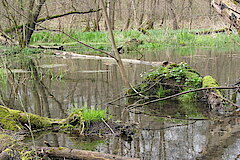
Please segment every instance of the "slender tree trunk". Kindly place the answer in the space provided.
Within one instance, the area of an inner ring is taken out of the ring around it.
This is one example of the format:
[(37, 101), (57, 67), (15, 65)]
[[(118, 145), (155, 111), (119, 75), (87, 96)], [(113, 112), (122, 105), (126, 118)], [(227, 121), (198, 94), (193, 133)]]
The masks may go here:
[(110, 23), (107, 13), (106, 7), (104, 1), (105, 0), (101, 0), (101, 2), (103, 9), (104, 14), (106, 21), (106, 25), (107, 23), (108, 30), (110, 34), (111, 44), (112, 42), (112, 48), (114, 52), (115, 58), (116, 56), (115, 60), (117, 61), (120, 71), (126, 87), (129, 88), (131, 88), (131, 86), (128, 79), (127, 74), (126, 72), (123, 64), (118, 50), (117, 49), (114, 37)]
[(151, 11), (151, 12), (148, 17), (148, 19), (146, 29), (153, 29), (154, 28), (155, 16), (156, 4), (156, 0), (151, 0), (150, 4), (151, 3), (150, 7)]
[(127, 4), (128, 16), (125, 24), (123, 28), (123, 30), (128, 30), (129, 28), (132, 17), (132, 8), (131, 10), (132, 6), (131, 8), (131, 2), (128, 2)]
[(109, 17), (110, 25), (113, 31), (115, 28), (115, 8), (116, 0), (111, 0), (109, 3)]
[[(100, 12), (96, 12), (95, 15), (94, 21), (94, 25), (93, 30), (96, 31), (100, 31), (100, 21), (102, 16)], [(97, 0), (95, 0), (95, 4), (97, 7), (98, 9), (99, 7), (99, 1)]]
[(192, 4), (193, 4), (192, 0), (189, 0), (189, 16), (190, 20), (189, 25), (189, 29), (192, 29), (192, 19), (193, 21), (192, 12)]
[(140, 15), (138, 23), (138, 27), (141, 27), (143, 23), (145, 10), (145, 0), (140, 1), (141, 5), (140, 3), (141, 7), (140, 5), (141, 8), (140, 9)]
[(177, 18), (177, 17), (175, 13), (173, 5), (173, 0), (167, 0), (167, 2), (169, 6), (170, 10), (170, 14), (173, 21), (173, 29), (175, 30), (179, 29)]
[(90, 15), (87, 15), (86, 21), (86, 25), (84, 31), (85, 32), (89, 32), (91, 30), (90, 21), (91, 18)]

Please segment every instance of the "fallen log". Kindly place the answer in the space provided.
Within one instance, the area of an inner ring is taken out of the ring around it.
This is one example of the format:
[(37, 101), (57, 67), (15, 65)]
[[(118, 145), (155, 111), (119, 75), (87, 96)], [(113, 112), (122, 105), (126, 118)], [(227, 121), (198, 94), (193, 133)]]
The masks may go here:
[[(71, 52), (55, 52), (54, 54), (60, 57), (67, 58), (65, 57), (76, 59), (92, 59), (101, 60), (105, 62), (105, 63), (109, 65), (113, 64), (117, 64), (117, 63), (114, 58), (109, 57), (105, 57), (89, 55), (84, 55)], [(148, 61), (144, 61), (133, 59), (122, 59), (123, 64), (124, 63), (133, 64), (140, 64), (154, 66), (165, 66), (169, 64), (170, 63), (172, 62), (165, 61), (159, 62), (161, 61), (155, 62)]]
[(45, 157), (56, 158), (62, 158), (82, 160), (84, 159), (85, 160), (139, 160), (139, 158), (135, 158), (123, 157), (116, 155), (108, 154), (97, 152), (82, 150), (65, 148), (61, 147), (41, 147), (37, 148), (38, 152), (37, 150), (38, 155), (41, 155)]
[[(124, 157), (117, 155), (107, 154), (103, 153), (84, 150), (73, 149), (61, 147), (31, 147), (30, 144), (23, 143), (21, 140), (22, 140), (24, 136), (22, 136), (17, 132), (4, 130), (0, 130), (0, 160), (19, 159), (25, 159), (46, 158), (59, 158), (63, 159), (68, 158), (66, 159), (85, 160), (139, 160), (138, 158), (134, 158)], [(20, 139), (19, 136), (21, 137)]]
[(45, 49), (49, 50), (47, 49), (52, 50), (62, 50), (63, 52), (64, 48), (63, 46), (45, 46), (39, 45), (37, 46), (31, 45), (28, 47), (33, 48), (41, 49)]

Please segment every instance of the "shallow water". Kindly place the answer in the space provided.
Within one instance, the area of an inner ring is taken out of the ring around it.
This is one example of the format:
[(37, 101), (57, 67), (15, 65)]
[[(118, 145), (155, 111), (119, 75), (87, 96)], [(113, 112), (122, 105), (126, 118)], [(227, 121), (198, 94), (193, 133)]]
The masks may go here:
[[(164, 105), (167, 108), (163, 108), (160, 104), (156, 104), (146, 107), (140, 109), (152, 114), (139, 114), (125, 110), (126, 100), (124, 99), (117, 101), (112, 105), (106, 105), (106, 103), (124, 94), (124, 88), (118, 68), (115, 64), (106, 61), (93, 59), (81, 59), (65, 57), (49, 56), (38, 56), (31, 59), (31, 57), (24, 57), (24, 61), (17, 62), (16, 59), (12, 60), (12, 64), (8, 64), (8, 68), (15, 69), (14, 76), (8, 76), (13, 87), (3, 87), (2, 92), (4, 104), (13, 108), (22, 109), (24, 105), (28, 111), (34, 113), (44, 116), (56, 118), (65, 118), (68, 113), (68, 108), (75, 106), (88, 106), (92, 108), (97, 108), (108, 109), (114, 120), (120, 120), (124, 122), (130, 122), (138, 124), (139, 130), (133, 137), (133, 141), (127, 141), (123, 138), (117, 137), (112, 137), (104, 139), (99, 139), (95, 137), (88, 138), (75, 135), (66, 135), (58, 133), (46, 133), (40, 136), (36, 136), (35, 142), (39, 145), (43, 145), (44, 139), (54, 146), (64, 146), (72, 148), (86, 149), (132, 157), (138, 157), (145, 160), (172, 159), (237, 159), (240, 155), (240, 129), (239, 125), (240, 121), (240, 117), (223, 118), (219, 121), (197, 120), (173, 120), (169, 118), (164, 119), (160, 116), (165, 115), (171, 116), (183, 112), (177, 111), (182, 107), (175, 103), (170, 102)], [(190, 66), (194, 68), (204, 75), (211, 75), (219, 81), (220, 85), (228, 85), (233, 84), (240, 79), (240, 52), (232, 51), (220, 52), (212, 50), (198, 49), (184, 51), (177, 49), (166, 49), (168, 50), (148, 53), (140, 60), (151, 61), (156, 61), (187, 62)], [(141, 74), (148, 71), (153, 68), (153, 66), (132, 64), (126, 64), (126, 66), (131, 84), (136, 84), (141, 81)], [(29, 71), (29, 68), (37, 68), (38, 76), (23, 71)], [(137, 58), (141, 56), (136, 53), (131, 55), (124, 55), (125, 58)], [(202, 110), (208, 109), (206, 106), (196, 105)], [(156, 111), (156, 116), (150, 116)]]

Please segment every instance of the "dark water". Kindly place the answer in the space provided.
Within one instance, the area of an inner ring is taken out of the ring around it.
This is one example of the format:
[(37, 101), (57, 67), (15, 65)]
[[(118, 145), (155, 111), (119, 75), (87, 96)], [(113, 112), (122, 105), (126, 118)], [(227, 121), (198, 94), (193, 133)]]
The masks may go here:
[[(54, 118), (66, 118), (68, 109), (74, 106), (87, 106), (93, 108), (98, 108), (107, 109), (109, 113), (113, 116), (113, 119), (138, 124), (139, 129), (130, 142), (118, 137), (101, 138), (95, 137), (83, 137), (76, 135), (66, 135), (58, 133), (45, 133), (35, 139), (37, 145), (43, 145), (43, 141), (46, 140), (54, 146), (64, 146), (72, 148), (85, 149), (132, 157), (138, 157), (145, 160), (175, 159), (238, 159), (240, 155), (240, 117), (235, 117), (223, 118), (219, 121), (199, 120), (173, 120), (160, 118), (162, 114), (175, 114), (179, 107), (176, 103), (167, 103), (168, 108), (164, 109), (157, 105), (154, 105), (150, 108), (139, 108), (152, 114), (156, 110), (158, 116), (151, 116), (148, 114), (137, 114), (124, 109), (126, 102), (125, 98), (110, 105), (105, 103), (124, 94), (124, 89), (120, 74), (117, 66), (107, 61), (91, 59), (82, 59), (52, 56), (38, 56), (29, 57), (15, 57), (9, 62), (3, 58), (3, 64), (6, 64), (12, 71), (9, 75), (9, 87), (2, 87), (1, 93), (2, 97), (1, 103), (16, 109), (22, 109), (24, 105), (28, 111), (37, 114)], [(219, 51), (199, 49), (169, 49), (162, 51), (146, 53), (142, 60), (151, 61), (161, 61), (165, 60), (173, 62), (186, 62), (192, 67), (199, 71), (203, 75), (211, 75), (219, 81), (220, 85), (229, 85), (237, 82), (240, 78), (240, 52), (228, 50), (219, 52)], [(150, 70), (153, 66), (132, 64), (125, 64), (131, 84), (136, 84), (141, 81), (141, 74)], [(130, 55), (124, 55), (124, 57), (137, 59), (141, 56), (138, 53)], [(37, 69), (38, 74), (34, 75), (29, 71)], [(204, 110), (205, 106), (195, 106)], [(240, 105), (240, 97), (236, 102)], [(2, 82), (2, 86), (4, 86), (7, 82)], [(198, 111), (193, 110), (191, 114)], [(12, 70), (14, 69), (23, 69), (21, 70)]]

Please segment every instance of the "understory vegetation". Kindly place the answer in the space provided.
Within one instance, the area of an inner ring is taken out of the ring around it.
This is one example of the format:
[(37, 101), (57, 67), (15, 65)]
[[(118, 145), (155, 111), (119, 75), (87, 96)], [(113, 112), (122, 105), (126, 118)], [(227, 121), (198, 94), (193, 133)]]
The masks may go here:
[[(139, 31), (135, 30), (123, 31), (115, 31), (114, 33), (117, 45), (122, 46), (128, 51), (145, 50), (161, 50), (167, 47), (192, 47), (215, 48), (229, 48), (234, 47), (235, 49), (237, 43), (240, 39), (237, 32), (228, 32), (216, 34), (209, 33), (205, 34), (199, 34), (206, 32), (203, 30), (177, 30), (162, 29), (158, 30), (148, 30), (143, 33)], [(44, 45), (57, 46), (62, 45), (67, 50), (81, 52), (79, 53), (93, 51), (79, 44), (62, 33), (50, 32), (35, 32), (32, 37), (31, 41), (31, 45)], [(96, 48), (106, 50), (111, 50), (111, 46), (108, 38), (106, 32), (88, 32), (70, 31), (66, 33), (74, 38), (79, 40)]]

